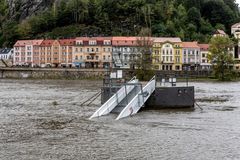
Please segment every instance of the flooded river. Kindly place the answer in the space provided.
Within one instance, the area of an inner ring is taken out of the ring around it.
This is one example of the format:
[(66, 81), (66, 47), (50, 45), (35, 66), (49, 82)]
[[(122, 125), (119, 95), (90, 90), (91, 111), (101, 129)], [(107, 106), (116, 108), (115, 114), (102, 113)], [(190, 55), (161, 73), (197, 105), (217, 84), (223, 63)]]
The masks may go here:
[(83, 160), (88, 159), (117, 159), (135, 159), (139, 160), (143, 159), (156, 160), (164, 159), (175, 160), (214, 160), (227, 159), (240, 160), (240, 83), (209, 83), (203, 82), (190, 84), (195, 86), (197, 100), (203, 111), (196, 107), (195, 111), (181, 110), (147, 111), (141, 112), (134, 116), (119, 121), (115, 121), (116, 115), (112, 115), (97, 119), (91, 120), (88, 119), (100, 105), (100, 101), (98, 98), (91, 106), (81, 106), (81, 103), (98, 92), (101, 85), (101, 81), (68, 81), (46, 80), (0, 80), (0, 160), (10, 160), (44, 159), (68, 160), (75, 159)]

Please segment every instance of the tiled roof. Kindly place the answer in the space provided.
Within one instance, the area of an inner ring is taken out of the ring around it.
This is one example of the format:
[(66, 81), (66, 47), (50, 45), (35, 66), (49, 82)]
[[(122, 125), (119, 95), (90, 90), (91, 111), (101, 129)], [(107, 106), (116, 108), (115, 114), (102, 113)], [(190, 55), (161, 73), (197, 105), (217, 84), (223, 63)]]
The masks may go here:
[(139, 37), (113, 37), (112, 40), (112, 45), (115, 46), (137, 46), (137, 41), (141, 38)]
[(32, 40), (19, 40), (15, 43), (14, 47), (19, 47), (27, 45), (31, 45), (32, 44)]
[(42, 40), (32, 40), (32, 43), (34, 46), (41, 45), (41, 43), (44, 41)]
[(5, 49), (0, 49), (0, 54), (7, 54), (12, 50), (14, 49), (10, 48), (3, 48)]
[(112, 40), (112, 37), (78, 37), (74, 40), (80, 40), (87, 41), (92, 40), (101, 41), (108, 40)]
[(180, 38), (178, 37), (155, 37), (153, 38), (154, 42), (162, 43), (167, 42), (178, 43), (182, 42)]
[(204, 51), (208, 51), (209, 49), (209, 44), (198, 44), (198, 45), (200, 48), (200, 50)]
[(43, 40), (41, 44), (41, 46), (52, 46), (55, 40)]
[(40, 45), (41, 44), (43, 40), (19, 40), (15, 43), (14, 47), (21, 47), (27, 45)]
[(75, 43), (75, 39), (60, 39), (59, 42), (61, 46), (73, 46)]
[(183, 49), (184, 48), (201, 48), (199, 47), (197, 42), (182, 42)]

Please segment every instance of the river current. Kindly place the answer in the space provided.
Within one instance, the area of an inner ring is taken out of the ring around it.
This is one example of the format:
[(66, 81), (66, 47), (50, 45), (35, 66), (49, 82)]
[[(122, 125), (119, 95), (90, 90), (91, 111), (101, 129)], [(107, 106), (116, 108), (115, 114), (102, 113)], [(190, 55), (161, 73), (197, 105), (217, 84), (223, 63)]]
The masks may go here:
[(112, 159), (117, 160), (125, 159), (150, 160), (220, 160), (224, 159), (235, 160), (240, 160), (240, 82), (222, 83), (198, 82), (189, 84), (195, 86), (197, 103), (204, 109), (200, 110), (197, 106), (194, 110), (150, 110), (141, 112), (134, 116), (117, 121), (114, 120), (117, 115), (112, 114), (108, 116), (91, 120), (87, 119), (100, 107), (100, 99), (98, 99), (90, 106), (80, 104), (85, 101), (100, 90), (102, 83), (101, 81), (78, 81), (44, 80), (6, 80), (0, 80), (0, 159), (5, 160), (14, 160), (18, 159), (27, 160), (49, 159), (64, 160)]

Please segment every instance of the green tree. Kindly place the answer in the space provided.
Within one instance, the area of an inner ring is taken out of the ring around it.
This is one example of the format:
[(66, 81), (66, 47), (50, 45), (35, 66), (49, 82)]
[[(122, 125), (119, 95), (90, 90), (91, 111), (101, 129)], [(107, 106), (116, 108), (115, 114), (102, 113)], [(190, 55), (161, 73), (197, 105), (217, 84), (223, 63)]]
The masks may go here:
[(222, 81), (229, 80), (231, 80), (232, 79), (234, 74), (233, 69), (234, 60), (233, 59), (233, 55), (231, 52), (233, 49), (233, 45), (234, 47), (233, 41), (228, 37), (222, 37), (218, 36), (220, 37), (213, 37), (210, 42), (210, 48), (209, 50), (211, 54), (210, 54), (209, 58), (213, 65), (214, 73), (216, 78)]

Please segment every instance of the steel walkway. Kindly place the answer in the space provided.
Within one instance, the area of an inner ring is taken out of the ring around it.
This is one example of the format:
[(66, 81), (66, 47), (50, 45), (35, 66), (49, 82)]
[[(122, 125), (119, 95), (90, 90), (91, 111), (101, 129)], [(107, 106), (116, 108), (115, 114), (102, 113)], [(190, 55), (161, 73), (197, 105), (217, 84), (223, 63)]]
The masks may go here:
[(130, 81), (126, 84), (115, 94), (105, 103), (89, 118), (91, 119), (97, 117), (103, 116), (109, 114), (110, 112), (119, 113), (120, 113), (116, 119), (116, 120), (136, 114), (144, 105), (151, 95), (155, 90), (156, 84), (156, 82), (155, 75), (147, 84), (146, 86), (142, 87), (142, 84), (138, 83), (138, 81), (135, 76), (131, 81)]

